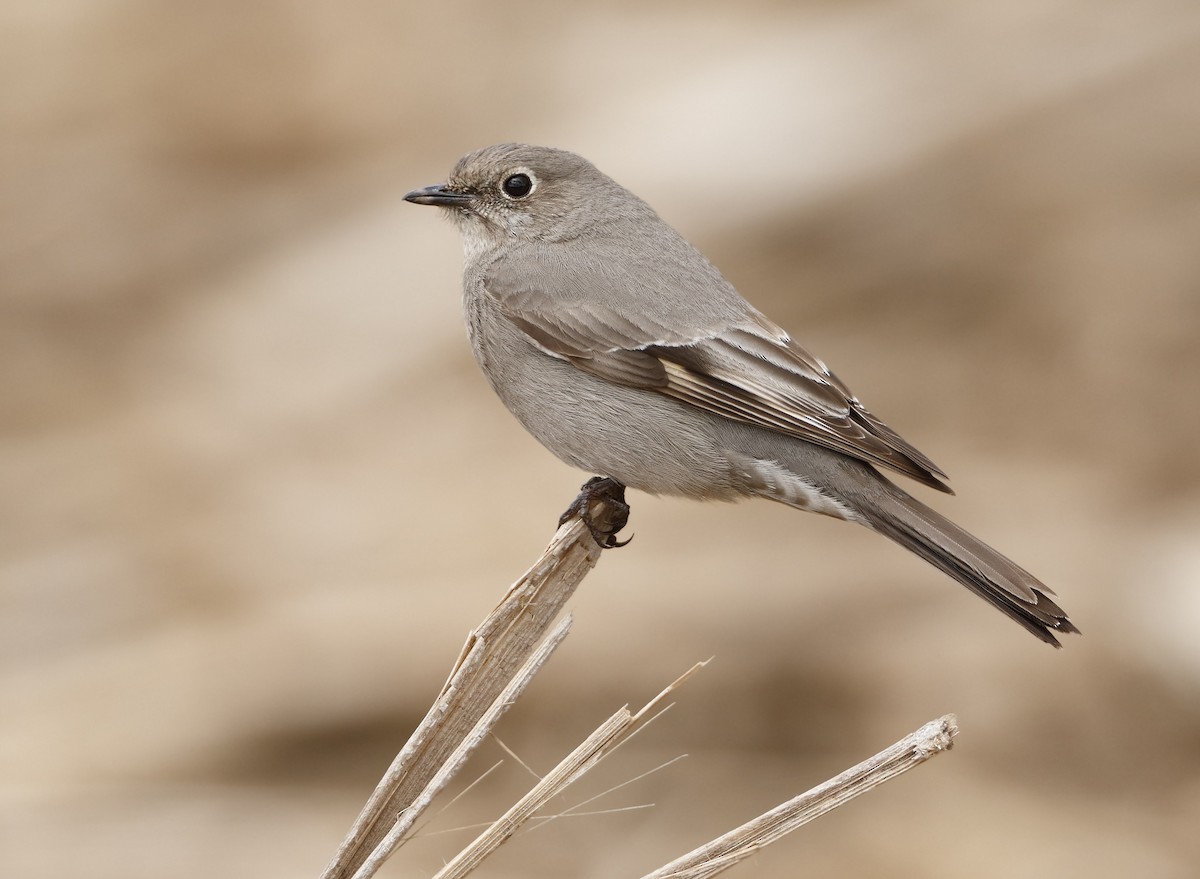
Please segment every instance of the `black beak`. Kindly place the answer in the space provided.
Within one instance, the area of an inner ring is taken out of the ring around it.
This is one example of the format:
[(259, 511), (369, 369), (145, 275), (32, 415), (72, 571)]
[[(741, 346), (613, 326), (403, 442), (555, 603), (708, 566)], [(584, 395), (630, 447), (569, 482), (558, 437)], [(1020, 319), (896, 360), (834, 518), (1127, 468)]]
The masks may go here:
[(444, 184), (438, 184), (409, 192), (404, 197), (405, 201), (421, 205), (430, 205), (446, 207), (466, 207), (474, 200), (472, 195), (450, 189)]

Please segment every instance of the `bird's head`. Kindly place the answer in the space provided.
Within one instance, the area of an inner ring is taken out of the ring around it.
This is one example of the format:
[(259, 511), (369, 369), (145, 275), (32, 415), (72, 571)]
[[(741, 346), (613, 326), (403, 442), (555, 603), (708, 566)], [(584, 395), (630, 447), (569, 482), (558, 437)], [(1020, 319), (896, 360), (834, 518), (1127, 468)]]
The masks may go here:
[(509, 143), (487, 147), (468, 154), (458, 161), (446, 182), (409, 192), (405, 197), (408, 202), (445, 208), (467, 239), (475, 237), (500, 241), (516, 239), (543, 241), (567, 241), (625, 220), (655, 216), (647, 205), (581, 157), (568, 151), (523, 144)]

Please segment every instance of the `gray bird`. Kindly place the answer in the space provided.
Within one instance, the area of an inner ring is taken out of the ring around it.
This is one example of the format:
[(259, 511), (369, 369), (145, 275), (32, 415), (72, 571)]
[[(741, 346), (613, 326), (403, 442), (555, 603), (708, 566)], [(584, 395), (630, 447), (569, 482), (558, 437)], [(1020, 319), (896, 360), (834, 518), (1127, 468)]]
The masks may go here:
[(558, 457), (571, 465), (650, 493), (723, 500), (757, 496), (863, 525), (911, 550), (1005, 613), (1043, 641), (1060, 646), (1054, 634), (1078, 631), (1038, 579), (883, 477), (879, 467), (949, 493), (938, 466), (873, 415), (824, 364), (748, 303), (708, 260), (642, 201), (577, 154), (538, 146), (502, 143), (460, 158), (447, 182), (407, 193), (406, 201), (444, 208), (462, 233), (465, 252), (463, 291), (469, 337), (476, 359), (498, 396), (529, 432)]

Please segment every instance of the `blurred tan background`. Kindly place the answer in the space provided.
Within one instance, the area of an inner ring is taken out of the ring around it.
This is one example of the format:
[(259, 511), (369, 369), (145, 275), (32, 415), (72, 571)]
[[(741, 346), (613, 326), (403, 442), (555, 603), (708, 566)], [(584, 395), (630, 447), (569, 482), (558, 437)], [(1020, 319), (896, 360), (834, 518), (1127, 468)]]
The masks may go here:
[[(730, 875), (1188, 877), (1200, 872), (1200, 351), (1200, 7), (1193, 0), (832, 3), (484, 3), (12, 0), (0, 8), (0, 787), (0, 874), (9, 877), (316, 876), (374, 782), (438, 688), (465, 635), (541, 549), (584, 475), (561, 466), (504, 413), (472, 363), (458, 312), (459, 240), (447, 223), (400, 200), (406, 190), (440, 180), (463, 151), (512, 138), (576, 149), (645, 198), (707, 253), (745, 294), (834, 367), (870, 407), (947, 469), (960, 496), (930, 500), (1050, 582), (1086, 635), (1050, 651), (932, 569), (864, 530), (764, 503), (711, 507), (632, 494), (634, 544), (607, 556), (577, 597), (575, 633), (499, 730), (506, 744), (543, 772), (619, 704), (644, 701), (695, 660), (717, 656), (670, 712), (588, 782), (596, 793), (684, 752), (691, 756), (588, 807), (653, 809), (563, 820), (511, 843), (479, 876), (635, 877), (851, 764), (938, 714), (957, 711), (963, 729), (955, 752), (798, 834)], [(428, 829), (452, 829), (499, 813), (529, 782), (511, 761)], [(469, 832), (424, 838), (392, 860), (388, 876), (429, 876)], [(504, 755), (489, 743), (471, 772)]]

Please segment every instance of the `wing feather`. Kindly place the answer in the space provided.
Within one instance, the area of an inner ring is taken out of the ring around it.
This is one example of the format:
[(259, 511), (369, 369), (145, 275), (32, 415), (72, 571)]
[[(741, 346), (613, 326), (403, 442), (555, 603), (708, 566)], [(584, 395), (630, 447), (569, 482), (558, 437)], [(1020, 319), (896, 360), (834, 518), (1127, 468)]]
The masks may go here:
[[(674, 288), (718, 284), (717, 307), (685, 316), (678, 299), (652, 289), (643, 290), (646, 301), (666, 301), (663, 320), (627, 306), (636, 284), (648, 285), (649, 272), (621, 273), (621, 260), (612, 258), (587, 271), (587, 266), (555, 271), (555, 263), (541, 263), (540, 284), (529, 283), (532, 272), (515, 273), (510, 264), (484, 278), (484, 288), (511, 321), (547, 354), (567, 360), (579, 369), (625, 385), (653, 390), (720, 416), (777, 431), (892, 470), (947, 493), (943, 472), (929, 459), (863, 407), (849, 389), (817, 358), (792, 341), (787, 333), (749, 306), (714, 270), (700, 278), (672, 277)], [(688, 326), (693, 332), (683, 333), (677, 327)]]

